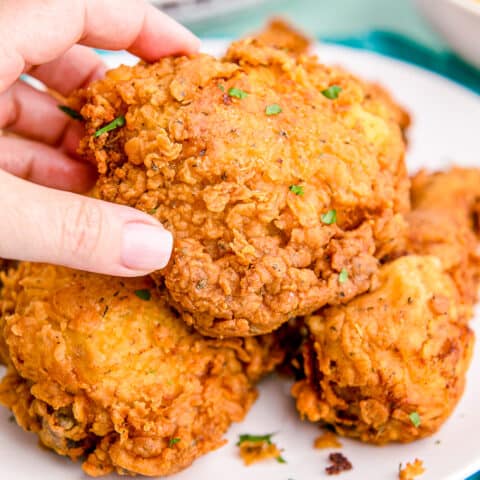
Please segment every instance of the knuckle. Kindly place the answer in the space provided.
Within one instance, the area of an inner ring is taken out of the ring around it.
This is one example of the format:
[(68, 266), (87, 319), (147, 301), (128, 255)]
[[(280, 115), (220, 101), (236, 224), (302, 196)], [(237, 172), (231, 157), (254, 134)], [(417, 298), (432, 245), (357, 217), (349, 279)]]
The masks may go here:
[(78, 261), (88, 261), (94, 256), (98, 249), (102, 233), (102, 221), (103, 215), (101, 207), (89, 199), (79, 198), (69, 205), (62, 219), (60, 242), (61, 242), (60, 249), (67, 255), (72, 255)]

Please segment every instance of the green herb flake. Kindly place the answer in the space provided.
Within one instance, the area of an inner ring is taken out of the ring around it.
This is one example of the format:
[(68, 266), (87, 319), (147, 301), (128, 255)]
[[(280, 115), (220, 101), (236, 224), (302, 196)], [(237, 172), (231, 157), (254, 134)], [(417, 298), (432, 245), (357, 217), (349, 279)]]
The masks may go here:
[(147, 213), (151, 215), (155, 215), (157, 211), (158, 208), (154, 208), (150, 210)]
[(217, 84), (217, 86), (223, 93), (225, 90), (225, 89), (223, 85), (221, 84)]
[(282, 112), (282, 108), (278, 104), (274, 103), (267, 106), (265, 110), (266, 115), (269, 116), (276, 115)]
[(411, 423), (417, 428), (419, 427), (421, 423), (421, 418), (417, 411), (410, 413), (409, 416)]
[(270, 445), (271, 443), (272, 445), (271, 437), (275, 434), (273, 433), (270, 434), (260, 435), (243, 434), (239, 435), (239, 439), (236, 445), (239, 446), (243, 443), (246, 442), (265, 442)]
[(64, 113), (72, 118), (76, 120), (80, 120), (80, 121), (84, 120), (80, 113), (77, 111), (65, 105), (58, 105), (58, 108)]
[(228, 90), (228, 94), (230, 97), (234, 97), (239, 99), (243, 99), (247, 97), (248, 95), (246, 92), (238, 88), (233, 87)]
[(181, 439), (177, 437), (173, 438), (172, 437), (169, 441), (169, 445), (168, 443), (169, 448), (172, 448), (173, 446), (181, 441)]
[(332, 209), (327, 212), (326, 213), (321, 215), (321, 221), (325, 224), (330, 225), (336, 223), (337, 219), (337, 213), (335, 209)]
[(337, 99), (339, 95), (342, 90), (342, 88), (336, 85), (332, 85), (326, 89), (321, 92), (325, 97), (331, 100)]
[(341, 284), (345, 283), (348, 279), (349, 275), (347, 270), (344, 268), (343, 267), (341, 271), (339, 274), (338, 278), (338, 282)]
[(285, 464), (288, 462), (281, 456), (280, 456), (276, 458), (277, 462), (280, 463)]
[(304, 187), (300, 185), (290, 185), (289, 190), (293, 193), (298, 196), (303, 196), (304, 194)]
[(95, 132), (94, 137), (98, 137), (103, 134), (123, 126), (125, 125), (125, 117), (123, 116), (118, 116), (118, 117), (113, 120), (113, 121), (101, 128)]
[(145, 301), (149, 301), (151, 298), (151, 294), (150, 290), (146, 289), (139, 289), (134, 292), (137, 297)]

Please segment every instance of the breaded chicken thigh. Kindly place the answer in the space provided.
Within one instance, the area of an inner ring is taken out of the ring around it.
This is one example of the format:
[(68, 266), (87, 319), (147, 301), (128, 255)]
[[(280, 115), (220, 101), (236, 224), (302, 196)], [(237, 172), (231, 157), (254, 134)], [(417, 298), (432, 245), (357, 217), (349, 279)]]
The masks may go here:
[(471, 313), (471, 305), (464, 305), (451, 277), (443, 270), (441, 261), (437, 257), (409, 255), (382, 266), (377, 285), (371, 292), (362, 295), (343, 306), (327, 308), (305, 320), (310, 335), (304, 349), (304, 365), (306, 378), (295, 384), (292, 390), (301, 417), (333, 426), (339, 434), (356, 438), (369, 443), (408, 442), (430, 435), (436, 431), (450, 415), (463, 393), (466, 373), (472, 353), (474, 337), (466, 322)]
[(222, 340), (204, 338), (193, 331), (165, 304), (163, 296), (149, 279), (119, 279), (48, 266), (23, 263), (5, 279), (4, 294), (13, 301), (13, 314), (5, 316), (3, 332), (8, 350), (8, 372), (0, 386), (0, 402), (11, 409), (20, 427), (37, 433), (43, 445), (75, 460), (84, 457), (83, 470), (94, 477), (112, 472), (158, 476), (172, 474), (188, 466), (198, 457), (224, 444), (223, 435), (231, 423), (242, 419), (256, 398), (255, 381), (275, 367), (282, 355), (271, 337)]
[(405, 124), (392, 100), (343, 70), (319, 64), (315, 57), (293, 55), (252, 38), (233, 43), (222, 60), (201, 54), (190, 57), (164, 58), (157, 63), (117, 68), (70, 99), (70, 106), (81, 111), (87, 131), (79, 149), (84, 158), (97, 164), (100, 176), (96, 191), (102, 199), (135, 207), (156, 216), (176, 237), (170, 265), (153, 275), (159, 283), (164, 281), (171, 300), (187, 322), (204, 334), (220, 337), (256, 335), (272, 331), (294, 316), (308, 314), (327, 304), (340, 304), (369, 289), (380, 258), (388, 255), (404, 224), (402, 214), (409, 210), (409, 181), (405, 170), (402, 130)]

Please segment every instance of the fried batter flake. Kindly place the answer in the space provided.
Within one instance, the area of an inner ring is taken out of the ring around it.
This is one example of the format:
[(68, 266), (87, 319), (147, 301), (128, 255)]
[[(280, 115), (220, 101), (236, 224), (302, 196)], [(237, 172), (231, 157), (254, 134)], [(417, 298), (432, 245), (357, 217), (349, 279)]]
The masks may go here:
[(413, 463), (407, 462), (406, 466), (402, 468), (400, 464), (399, 475), (399, 480), (413, 480), (417, 477), (421, 475), (426, 471), (423, 465), (423, 460), (415, 459)]

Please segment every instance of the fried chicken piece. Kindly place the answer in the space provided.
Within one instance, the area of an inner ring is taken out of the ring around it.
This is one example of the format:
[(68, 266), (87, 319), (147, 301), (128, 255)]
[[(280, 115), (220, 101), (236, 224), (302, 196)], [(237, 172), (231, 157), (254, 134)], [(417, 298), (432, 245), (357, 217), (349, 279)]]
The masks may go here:
[(478, 200), (480, 196), (480, 169), (468, 169), (454, 168), (448, 171), (430, 174), (421, 172), (412, 178), (412, 212), (406, 216), (409, 224), (408, 249), (411, 253), (435, 255), (441, 260), (444, 268), (453, 278), (463, 298), (463, 303), (473, 303), (477, 297), (478, 286), (480, 282), (480, 253), (478, 237)]
[[(375, 99), (362, 81), (339, 69), (322, 66), (314, 57), (289, 55), (286, 51), (260, 45), (254, 38), (234, 43), (221, 61), (207, 55), (161, 59), (158, 63), (117, 68), (70, 99), (70, 105), (85, 117), (86, 135), (81, 143), (80, 154), (98, 165), (100, 176), (96, 191), (102, 199), (136, 207), (153, 215), (175, 234), (175, 244), (171, 263), (153, 276), (166, 285), (171, 301), (190, 325), (194, 325), (201, 333), (218, 337), (255, 335), (272, 331), (293, 316), (308, 314), (326, 304), (342, 303), (369, 289), (372, 277), (377, 270), (378, 258), (389, 254), (392, 239), (400, 238), (398, 229), (404, 227), (402, 214), (409, 210), (409, 180), (405, 169), (402, 133), (383, 97)], [(119, 116), (125, 117), (125, 125), (97, 136), (95, 132)], [(349, 271), (348, 282), (339, 283), (339, 275), (343, 268)], [(276, 105), (274, 114), (266, 107)]]
[(254, 38), (258, 44), (269, 46), (289, 52), (291, 54), (298, 55), (307, 53), (312, 43), (311, 39), (303, 33), (297, 30), (283, 18), (279, 17), (271, 19), (263, 30), (254, 35)]
[(449, 170), (432, 173), (425, 171), (421, 171), (412, 178), (411, 192), (412, 206), (416, 209), (433, 207), (444, 210), (451, 211), (471, 224), (477, 227), (476, 220), (473, 215), (475, 208), (480, 197), (480, 169), (476, 168), (465, 168), (455, 167)]
[(332, 425), (339, 434), (378, 444), (394, 441), (407, 442), (430, 435), (436, 431), (449, 416), (463, 393), (466, 373), (471, 358), (474, 336), (464, 319), (471, 314), (471, 305), (463, 305), (453, 279), (443, 270), (441, 261), (437, 257), (409, 255), (382, 266), (377, 287), (342, 306), (327, 308), (305, 319), (310, 332), (310, 340), (306, 343), (304, 353), (306, 379), (296, 383), (292, 390), (300, 415), (311, 421)]
[(254, 382), (280, 362), (282, 353), (277, 350), (273, 337), (221, 340), (204, 338), (193, 331), (165, 304), (162, 294), (149, 279), (119, 279), (48, 266), (22, 263), (18, 270), (5, 278), (5, 291), (15, 302), (15, 313), (5, 318), (4, 334), (9, 354), (10, 369), (0, 385), (0, 402), (13, 411), (19, 426), (37, 433), (43, 445), (75, 460), (87, 455), (82, 467), (88, 475), (99, 476), (114, 471), (121, 474), (168, 475), (187, 467), (198, 457), (224, 444), (223, 435), (230, 424), (243, 418), (256, 397)]

